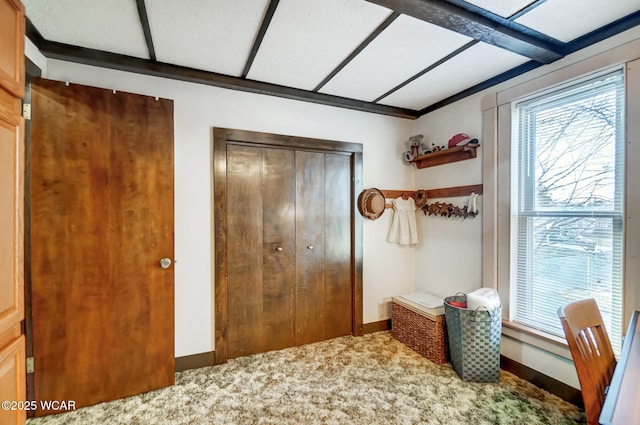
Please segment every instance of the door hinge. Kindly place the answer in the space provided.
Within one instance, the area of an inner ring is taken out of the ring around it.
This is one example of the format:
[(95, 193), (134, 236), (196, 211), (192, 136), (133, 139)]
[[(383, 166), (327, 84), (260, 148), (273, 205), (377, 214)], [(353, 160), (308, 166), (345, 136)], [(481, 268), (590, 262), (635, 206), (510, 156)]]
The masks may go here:
[(26, 373), (34, 373), (34, 357), (27, 357), (26, 360)]
[(23, 106), (23, 115), (24, 119), (29, 120), (31, 119), (31, 104), (29, 103), (24, 103)]

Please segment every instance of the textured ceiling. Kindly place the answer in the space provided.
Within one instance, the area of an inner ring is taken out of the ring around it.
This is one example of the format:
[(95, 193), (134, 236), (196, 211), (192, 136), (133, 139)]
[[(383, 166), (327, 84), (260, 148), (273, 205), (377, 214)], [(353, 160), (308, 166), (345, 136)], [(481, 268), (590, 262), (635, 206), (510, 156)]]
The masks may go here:
[[(155, 0), (145, 2), (157, 61), (240, 77), (268, 4), (268, 0), (205, 1), (201, 0)], [(135, 9), (135, 0), (125, 0), (133, 4)]]
[(409, 118), (414, 118), (492, 84), (553, 61), (606, 37), (640, 24), (640, 0), (254, 0), (104, 0), (100, 2), (89, 0), (23, 0), (27, 10), (27, 34), (45, 56), (229, 88)]
[(458, 48), (471, 41), (469, 37), (453, 32), (406, 15), (401, 15), (319, 91), (368, 101), (373, 101), (379, 97)]
[(33, 22), (37, 22), (37, 28), (45, 38), (63, 43), (143, 58), (149, 58), (148, 52), (143, 32), (137, 12), (135, 1), (127, 0), (111, 0), (103, 2), (98, 2), (91, 0), (70, 0), (52, 1), (28, 0), (23, 2), (29, 11), (28, 16)]
[(313, 89), (392, 12), (387, 9), (364, 1), (336, 0), (281, 0), (247, 77), (252, 79), (309, 90)]

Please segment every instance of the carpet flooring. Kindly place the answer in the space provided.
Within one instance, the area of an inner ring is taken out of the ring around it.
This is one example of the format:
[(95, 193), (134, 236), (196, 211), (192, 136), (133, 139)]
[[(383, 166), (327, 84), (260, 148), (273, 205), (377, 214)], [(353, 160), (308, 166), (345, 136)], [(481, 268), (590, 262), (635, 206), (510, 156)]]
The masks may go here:
[(584, 424), (586, 419), (582, 410), (502, 370), (499, 383), (471, 383), (461, 381), (449, 364), (437, 365), (422, 357), (392, 337), (389, 332), (379, 332), (361, 337), (343, 337), (318, 343), (234, 359), (225, 364), (177, 373), (175, 386), (68, 412), (29, 420), (28, 425), (149, 424), (183, 425), (218, 424), (449, 424)]

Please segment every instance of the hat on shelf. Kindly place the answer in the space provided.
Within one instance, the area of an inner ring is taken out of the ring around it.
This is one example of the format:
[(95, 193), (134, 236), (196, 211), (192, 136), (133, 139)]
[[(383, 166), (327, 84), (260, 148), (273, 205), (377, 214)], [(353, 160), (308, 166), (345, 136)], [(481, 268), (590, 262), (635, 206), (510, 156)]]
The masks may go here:
[(463, 146), (470, 143), (473, 144), (477, 144), (478, 140), (477, 139), (473, 139), (468, 135), (464, 133), (460, 133), (455, 135), (448, 141), (448, 147), (451, 148), (457, 146)]
[(362, 216), (372, 220), (379, 218), (384, 212), (386, 203), (385, 198), (381, 191), (375, 188), (370, 188), (362, 191), (358, 198), (358, 208)]

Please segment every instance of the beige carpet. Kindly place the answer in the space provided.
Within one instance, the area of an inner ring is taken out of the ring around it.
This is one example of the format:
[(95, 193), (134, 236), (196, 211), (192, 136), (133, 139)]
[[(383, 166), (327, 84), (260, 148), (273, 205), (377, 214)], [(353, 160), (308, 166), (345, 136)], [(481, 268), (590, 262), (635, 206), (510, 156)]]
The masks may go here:
[(176, 373), (176, 384), (172, 387), (82, 409), (68, 413), (29, 420), (28, 425), (81, 424), (316, 424), (563, 424), (585, 423), (584, 411), (506, 372), (502, 372), (500, 384), (462, 382), (449, 364), (437, 365), (425, 359), (393, 338), (387, 331), (359, 337), (344, 337), (324, 342), (230, 360), (228, 364)]

